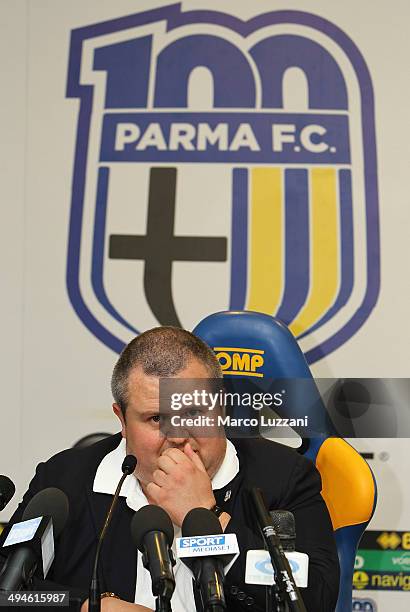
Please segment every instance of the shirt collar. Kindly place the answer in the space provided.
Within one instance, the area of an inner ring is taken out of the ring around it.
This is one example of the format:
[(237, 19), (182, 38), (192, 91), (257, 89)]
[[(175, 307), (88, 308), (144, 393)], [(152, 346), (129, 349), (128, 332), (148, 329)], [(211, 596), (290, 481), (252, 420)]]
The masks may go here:
[[(119, 445), (112, 451), (103, 458), (97, 469), (93, 485), (93, 492), (109, 494), (113, 495), (115, 491), (121, 476), (121, 469), (122, 463), (126, 455), (126, 440), (122, 438)], [(224, 458), (221, 465), (212, 480), (212, 489), (220, 489), (226, 486), (239, 473), (239, 461), (235, 447), (228, 439)], [(136, 487), (142, 492), (139, 482), (134, 475), (128, 475), (125, 480), (119, 496), (128, 497)]]

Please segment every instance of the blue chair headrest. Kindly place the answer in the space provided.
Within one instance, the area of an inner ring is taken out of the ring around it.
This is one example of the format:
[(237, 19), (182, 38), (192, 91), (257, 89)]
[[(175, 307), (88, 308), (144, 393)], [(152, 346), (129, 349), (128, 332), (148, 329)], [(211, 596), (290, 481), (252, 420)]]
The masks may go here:
[[(194, 329), (193, 333), (203, 339), (219, 355), (224, 352), (228, 354), (235, 354), (244, 353), (250, 355), (260, 355), (262, 359), (254, 359), (255, 373), (262, 373), (264, 377), (279, 378), (312, 378), (309, 368), (302, 352), (288, 328), (278, 320), (266, 314), (245, 311), (241, 312), (228, 311), (213, 314), (202, 320)], [(220, 358), (221, 364), (225, 374), (229, 374), (229, 363), (226, 358)]]

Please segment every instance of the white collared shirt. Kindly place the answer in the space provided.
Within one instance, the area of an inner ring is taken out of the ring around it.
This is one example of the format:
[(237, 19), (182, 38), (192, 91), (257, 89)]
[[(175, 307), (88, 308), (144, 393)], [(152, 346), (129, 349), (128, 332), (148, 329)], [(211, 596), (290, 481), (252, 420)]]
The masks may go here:
[[(103, 458), (96, 472), (93, 487), (93, 492), (113, 495), (115, 491), (121, 476), (121, 467), (126, 454), (126, 442), (123, 438), (117, 448)], [(176, 585), (171, 601), (173, 612), (191, 612), (196, 609), (192, 586), (192, 572), (177, 558), (174, 570)], [(225, 456), (219, 469), (212, 480), (212, 489), (218, 489), (223, 488), (232, 481), (239, 471), (239, 462), (234, 445), (228, 439)], [(155, 610), (155, 599), (152, 593), (150, 572), (143, 566), (141, 553), (137, 550), (137, 578), (134, 602)], [(135, 511), (148, 504), (148, 501), (137, 478), (133, 475), (129, 475), (125, 479), (120, 495), (126, 498), (127, 505)], [(175, 557), (175, 538), (181, 537), (181, 528), (174, 525), (174, 537), (173, 551)]]

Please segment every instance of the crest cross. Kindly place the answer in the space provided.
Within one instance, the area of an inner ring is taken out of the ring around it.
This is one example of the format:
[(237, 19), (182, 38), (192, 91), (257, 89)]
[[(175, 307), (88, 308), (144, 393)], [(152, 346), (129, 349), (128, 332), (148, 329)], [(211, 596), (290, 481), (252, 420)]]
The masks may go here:
[(220, 237), (174, 236), (176, 182), (177, 174), (176, 168), (151, 168), (150, 173), (147, 224), (147, 232), (145, 236), (125, 235), (111, 235), (109, 242), (109, 259), (145, 260), (144, 287), (148, 303), (153, 313), (161, 325), (181, 326), (172, 297), (172, 265), (174, 261), (223, 262), (227, 260), (227, 238)]

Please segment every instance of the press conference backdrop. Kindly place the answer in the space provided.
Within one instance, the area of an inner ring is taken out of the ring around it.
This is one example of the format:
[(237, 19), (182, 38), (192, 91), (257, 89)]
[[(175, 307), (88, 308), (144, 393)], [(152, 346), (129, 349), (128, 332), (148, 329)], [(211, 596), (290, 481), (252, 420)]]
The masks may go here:
[[(408, 109), (410, 101), (408, 24), (410, 9), (404, 0), (331, 3), (319, 0), (236, 2), (202, 0), (173, 4), (158, 1), (104, 0), (1, 0), (0, 9), (2, 220), (0, 228), (2, 417), (1, 472), (10, 475), (19, 487), (15, 499), (0, 517), (7, 521), (38, 462), (91, 433), (119, 429), (110, 408), (109, 378), (117, 353), (137, 332), (159, 324), (178, 324), (190, 329), (208, 313), (230, 308), (261, 311), (281, 317), (296, 335), (316, 377), (409, 377), (408, 184), (410, 155)], [(408, 610), (410, 539), (407, 439), (354, 440), (353, 444), (368, 457), (379, 486), (379, 504), (357, 561), (357, 609)]]

